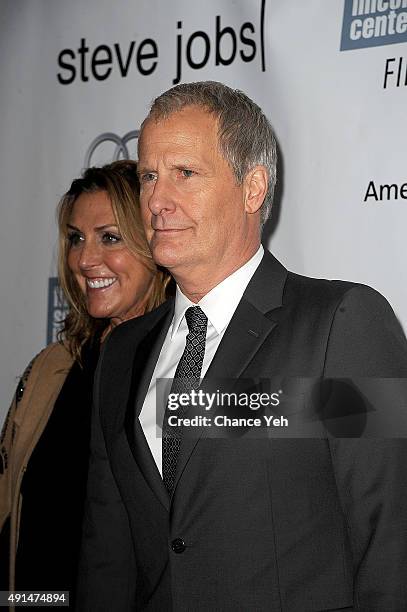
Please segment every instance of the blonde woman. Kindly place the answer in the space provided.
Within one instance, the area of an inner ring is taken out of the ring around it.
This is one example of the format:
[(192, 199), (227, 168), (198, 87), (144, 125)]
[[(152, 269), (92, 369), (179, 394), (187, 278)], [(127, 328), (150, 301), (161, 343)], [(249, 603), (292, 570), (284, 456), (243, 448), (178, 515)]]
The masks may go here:
[(69, 311), (60, 334), (60, 340), (44, 349), (29, 365), (20, 382), (4, 426), (1, 441), (3, 472), (0, 476), (0, 525), (3, 529), (2, 541), (9, 550), (9, 588), (20, 590), (70, 590), (70, 603), (74, 606), (76, 578), (88, 461), (93, 378), (101, 344), (111, 329), (125, 320), (142, 315), (164, 301), (169, 278), (167, 274), (157, 269), (150, 255), (140, 219), (136, 162), (126, 160), (115, 162), (104, 167), (87, 169), (81, 178), (75, 180), (60, 202), (58, 210), (59, 238), (59, 282), (69, 305)]

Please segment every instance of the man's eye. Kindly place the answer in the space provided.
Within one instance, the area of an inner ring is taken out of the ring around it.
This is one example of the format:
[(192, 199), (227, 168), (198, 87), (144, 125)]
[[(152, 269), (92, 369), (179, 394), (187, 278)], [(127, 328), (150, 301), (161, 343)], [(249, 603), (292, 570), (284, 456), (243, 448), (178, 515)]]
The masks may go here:
[(155, 180), (156, 176), (154, 173), (150, 172), (147, 173), (143, 174), (142, 174), (140, 178), (141, 178), (141, 182), (150, 182), (154, 180)]
[(82, 240), (83, 242), (83, 237), (77, 232), (69, 232), (67, 238), (69, 246), (69, 247), (73, 247), (78, 245)]
[(112, 232), (105, 232), (102, 237), (102, 242), (106, 244), (115, 244), (121, 241), (122, 239), (120, 235), (111, 233)]
[(189, 178), (193, 176), (194, 175), (194, 171), (189, 169), (182, 169), (181, 171), (182, 175), (186, 178)]

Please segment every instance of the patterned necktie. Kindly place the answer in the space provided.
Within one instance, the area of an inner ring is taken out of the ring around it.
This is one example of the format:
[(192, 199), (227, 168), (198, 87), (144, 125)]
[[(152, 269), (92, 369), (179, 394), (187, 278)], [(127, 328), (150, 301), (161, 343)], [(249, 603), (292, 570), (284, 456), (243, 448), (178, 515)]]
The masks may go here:
[[(182, 355), (176, 369), (170, 393), (188, 393), (199, 388), (203, 361), (205, 350), (206, 333), (208, 320), (206, 316), (199, 306), (187, 308), (185, 315), (189, 331), (186, 338), (186, 344)], [(182, 433), (182, 426), (171, 427), (168, 423), (168, 418), (171, 413), (167, 405), (164, 416), (162, 438), (162, 458), (163, 480), (170, 496), (174, 486), (178, 455), (180, 449)], [(177, 416), (181, 416), (178, 409)]]

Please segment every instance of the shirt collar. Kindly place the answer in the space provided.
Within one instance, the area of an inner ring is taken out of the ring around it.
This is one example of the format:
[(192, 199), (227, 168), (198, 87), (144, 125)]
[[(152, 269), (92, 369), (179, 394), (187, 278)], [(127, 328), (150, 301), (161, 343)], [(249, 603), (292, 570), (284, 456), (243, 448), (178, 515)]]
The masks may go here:
[(261, 261), (264, 253), (264, 249), (261, 244), (258, 250), (249, 261), (217, 285), (196, 304), (189, 300), (177, 286), (176, 291), (174, 316), (171, 333), (171, 340), (176, 334), (183, 319), (187, 308), (199, 305), (218, 334), (222, 333), (229, 323), (237, 307), (248, 284)]

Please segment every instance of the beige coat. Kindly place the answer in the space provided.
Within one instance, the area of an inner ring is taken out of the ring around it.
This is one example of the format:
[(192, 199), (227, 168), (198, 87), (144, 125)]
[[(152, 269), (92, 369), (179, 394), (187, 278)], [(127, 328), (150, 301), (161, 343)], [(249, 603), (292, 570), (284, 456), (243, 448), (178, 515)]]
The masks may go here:
[(10, 590), (14, 590), (15, 576), (15, 565), (19, 528), (19, 519), (21, 510), (22, 498), (20, 491), (23, 476), (30, 457), (46, 425), (63, 384), (74, 361), (63, 345), (57, 343), (47, 346), (35, 359), (31, 371), (26, 382), (23, 395), (19, 401), (13, 400), (3, 428), (0, 451), (3, 458), (3, 472), (0, 476), (0, 531), (10, 515)]

